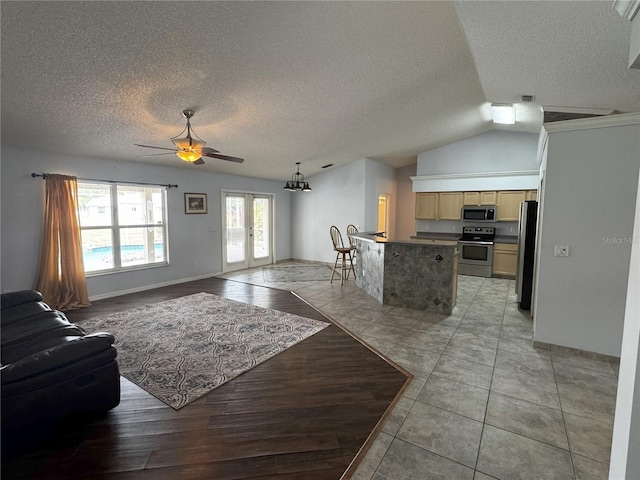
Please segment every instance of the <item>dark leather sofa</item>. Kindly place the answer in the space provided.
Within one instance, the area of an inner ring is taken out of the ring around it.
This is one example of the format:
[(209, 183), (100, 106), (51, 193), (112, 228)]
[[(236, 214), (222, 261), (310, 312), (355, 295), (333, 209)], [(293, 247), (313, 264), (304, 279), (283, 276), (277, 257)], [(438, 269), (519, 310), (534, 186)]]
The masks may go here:
[(40, 292), (26, 290), (1, 294), (1, 337), (0, 354), (2, 443), (3, 449), (27, 445), (44, 438), (67, 420), (106, 411), (118, 405), (120, 401), (120, 384), (116, 350), (113, 346), (114, 338), (110, 333), (103, 332), (87, 335), (83, 329), (69, 322), (63, 313), (52, 309), (43, 301)]

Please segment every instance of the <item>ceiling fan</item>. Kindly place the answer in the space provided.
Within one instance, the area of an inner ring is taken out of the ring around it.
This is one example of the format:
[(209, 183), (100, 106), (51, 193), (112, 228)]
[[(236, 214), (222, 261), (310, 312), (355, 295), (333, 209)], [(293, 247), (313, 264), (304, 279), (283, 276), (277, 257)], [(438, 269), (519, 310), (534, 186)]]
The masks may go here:
[(170, 138), (176, 148), (170, 148), (138, 144), (133, 144), (141, 147), (158, 149), (163, 150), (167, 150), (170, 152), (165, 153), (146, 155), (142, 155), (142, 157), (161, 155), (165, 155), (170, 153), (174, 153), (180, 158), (195, 165), (202, 165), (205, 163), (202, 157), (209, 157), (239, 163), (245, 162), (243, 158), (235, 157), (221, 154), (218, 150), (205, 146), (206, 142), (200, 139), (192, 130), (190, 120), (193, 116), (195, 111), (187, 109), (182, 112), (187, 121), (185, 129), (178, 135)]

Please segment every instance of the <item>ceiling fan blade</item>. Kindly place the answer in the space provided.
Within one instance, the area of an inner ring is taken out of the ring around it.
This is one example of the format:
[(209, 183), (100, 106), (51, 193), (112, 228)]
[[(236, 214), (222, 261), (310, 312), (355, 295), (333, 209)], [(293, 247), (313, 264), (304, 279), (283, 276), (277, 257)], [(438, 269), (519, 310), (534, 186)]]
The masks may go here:
[(201, 150), (202, 152), (207, 153), (220, 153), (219, 151), (210, 147), (203, 147)]
[(149, 154), (143, 155), (139, 155), (138, 158), (150, 157), (166, 155), (173, 155), (176, 153), (174, 152), (164, 152), (166, 153)]
[(238, 163), (243, 163), (244, 159), (242, 158), (234, 157), (220, 154), (216, 153), (207, 153), (203, 152), (202, 155), (208, 157), (215, 158), (223, 160), (230, 161)]
[(174, 152), (175, 152), (178, 150), (174, 148), (170, 148), (154, 146), (138, 144), (134, 144), (135, 146), (139, 146), (141, 147), (158, 149), (167, 150)]
[(194, 165), (204, 165), (205, 163), (203, 159), (201, 158), (200, 158), (195, 161), (191, 163)]

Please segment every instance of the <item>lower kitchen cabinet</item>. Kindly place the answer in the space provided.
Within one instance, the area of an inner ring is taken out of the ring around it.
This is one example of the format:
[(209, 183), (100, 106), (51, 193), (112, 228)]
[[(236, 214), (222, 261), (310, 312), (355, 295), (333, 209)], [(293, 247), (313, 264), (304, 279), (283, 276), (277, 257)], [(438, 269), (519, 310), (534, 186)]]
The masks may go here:
[(517, 269), (517, 254), (518, 246), (517, 244), (495, 243), (494, 246), (492, 275), (507, 278), (515, 278)]

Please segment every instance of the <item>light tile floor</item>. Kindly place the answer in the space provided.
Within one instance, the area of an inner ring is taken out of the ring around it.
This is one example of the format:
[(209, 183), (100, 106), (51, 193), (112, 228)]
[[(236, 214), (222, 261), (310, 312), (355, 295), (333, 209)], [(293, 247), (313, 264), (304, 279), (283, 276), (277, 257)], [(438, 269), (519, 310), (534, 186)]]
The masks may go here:
[(223, 275), (234, 280), (292, 290), (334, 320), (414, 374), (415, 378), (384, 425), (353, 477), (358, 480), (449, 479), (569, 479), (584, 480), (607, 479), (617, 381), (617, 365), (602, 358), (579, 355), (571, 352), (540, 349), (532, 347), (532, 320), (517, 308), (513, 280), (459, 276), (457, 305), (452, 315), (448, 316), (382, 305), (358, 288), (352, 278), (342, 286), (335, 281), (267, 283), (259, 268)]

